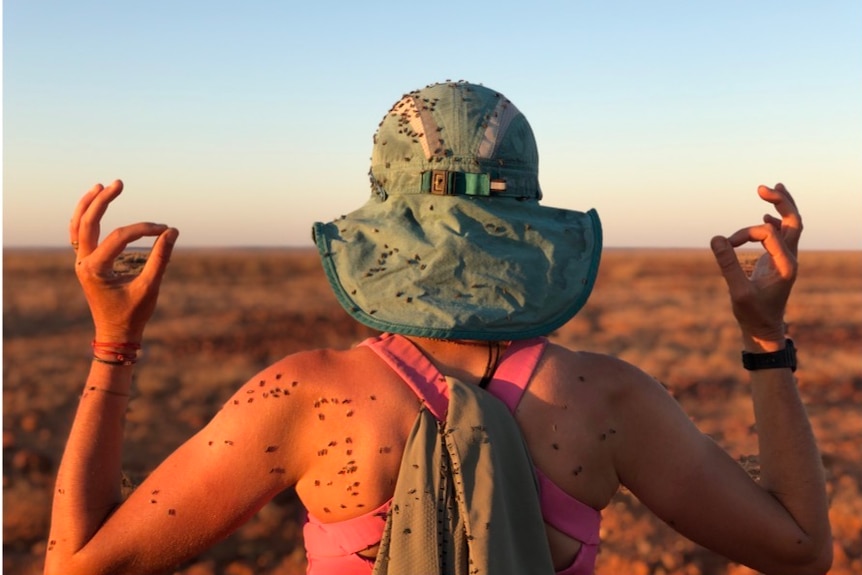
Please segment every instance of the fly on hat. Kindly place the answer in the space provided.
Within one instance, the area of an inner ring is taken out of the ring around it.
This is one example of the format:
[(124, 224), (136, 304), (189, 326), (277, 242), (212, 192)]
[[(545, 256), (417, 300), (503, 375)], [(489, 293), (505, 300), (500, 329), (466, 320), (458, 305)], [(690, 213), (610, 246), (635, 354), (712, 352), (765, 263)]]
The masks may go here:
[(372, 196), (363, 207), (330, 223), (315, 223), (313, 233), (327, 277), (340, 303), (353, 318), (374, 329), (407, 335), (452, 339), (509, 340), (547, 334), (572, 318), (587, 301), (598, 271), (602, 241), (600, 220), (594, 209), (585, 213), (539, 205), (538, 156), (534, 135), (524, 115), (504, 96), (483, 86), (460, 82), (437, 84), (404, 95), (384, 117), (375, 136), (370, 169)]

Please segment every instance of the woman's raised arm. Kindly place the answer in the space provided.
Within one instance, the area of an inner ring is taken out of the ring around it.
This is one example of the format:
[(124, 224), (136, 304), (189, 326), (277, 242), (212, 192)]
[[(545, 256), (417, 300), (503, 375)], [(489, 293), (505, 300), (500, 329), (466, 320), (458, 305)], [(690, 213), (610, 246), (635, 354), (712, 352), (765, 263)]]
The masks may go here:
[[(99, 224), (108, 206), (123, 190), (119, 180), (108, 187), (96, 186), (79, 202), (70, 225), (70, 239), (77, 252), (76, 271), (92, 313), (95, 331), (94, 357), (62, 459), (55, 487), (51, 528), (45, 566), (45, 574), (141, 574), (162, 572), (206, 548), (240, 525), (277, 493), (296, 481), (298, 467), (294, 449), (275, 449), (295, 433), (300, 417), (294, 417), (290, 402), (263, 402), (247, 405), (246, 393), (256, 390), (263, 379), (276, 377), (265, 370), (241, 389), (205, 428), (170, 455), (124, 502), (121, 497), (121, 460), (124, 420), (132, 382), (132, 372), (145, 327), (155, 307), (159, 289), (178, 231), (162, 224), (138, 223), (116, 229), (99, 243)], [(113, 263), (129, 243), (144, 237), (156, 238), (147, 262), (140, 274), (117, 274)], [(294, 364), (284, 359), (278, 367), (289, 373)], [(241, 401), (244, 409), (230, 409)]]
[[(639, 440), (622, 444), (616, 456), (620, 481), (660, 517), (683, 534), (706, 547), (767, 574), (822, 574), (830, 568), (832, 549), (824, 475), (820, 455), (790, 367), (751, 370), (750, 383), (758, 434), (761, 477), (759, 484), (710, 439), (700, 433), (659, 385), (648, 382), (646, 376), (632, 372), (630, 389), (620, 404), (624, 431)], [(742, 229), (727, 238), (717, 237), (711, 242), (715, 257), (728, 284), (733, 310), (741, 329), (743, 350), (757, 354), (779, 351), (787, 346), (783, 312), (797, 272), (796, 253), (802, 226), (796, 204), (780, 183), (774, 189), (761, 186), (758, 191), (762, 199), (774, 204), (781, 217), (765, 216), (763, 224)], [(749, 276), (742, 269), (733, 249), (749, 242), (760, 242), (766, 250)]]

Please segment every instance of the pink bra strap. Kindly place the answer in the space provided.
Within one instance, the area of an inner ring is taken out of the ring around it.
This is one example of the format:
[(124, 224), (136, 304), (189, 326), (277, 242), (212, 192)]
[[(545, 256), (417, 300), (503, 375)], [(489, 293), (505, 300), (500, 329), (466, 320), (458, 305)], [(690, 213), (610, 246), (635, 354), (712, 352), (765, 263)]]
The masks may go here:
[(407, 383), (438, 421), (445, 421), (448, 409), (449, 399), (447, 382), (426, 356), (407, 338), (392, 334), (384, 334), (378, 337), (367, 339), (359, 344), (369, 347), (376, 353)]
[(506, 352), (493, 378), (488, 387), (488, 391), (504, 402), (513, 414), (520, 401), (536, 367), (546, 348), (548, 340), (544, 337), (523, 340), (517, 340), (512, 342)]
[[(598, 544), (598, 527), (601, 520), (600, 512), (569, 495), (546, 476), (540, 469), (536, 468), (536, 473), (539, 483), (540, 499), (545, 521), (557, 529), (589, 546)], [(547, 346), (548, 340), (544, 338), (533, 339), (513, 342), (489, 386), (488, 391), (503, 401), (513, 415), (537, 366)]]
[(558, 530), (573, 538), (578, 540), (587, 545), (597, 545), (599, 541), (599, 527), (601, 520), (601, 512), (574, 498), (554, 483), (543, 473), (537, 467), (536, 472), (539, 482), (541, 505), (545, 521)]
[(357, 517), (332, 523), (324, 523), (309, 513), (307, 517), (307, 521), (303, 528), (304, 543), (308, 554), (314, 557), (337, 557), (357, 553), (378, 543), (386, 522), (387, 514), (391, 505), (391, 500), (386, 502), (373, 511)]
[[(448, 386), (445, 379), (422, 352), (406, 338), (393, 334), (384, 334), (378, 337), (367, 339), (359, 344), (370, 348), (407, 382), (416, 395), (424, 402), (431, 413), (439, 420), (445, 420), (448, 409)], [(514, 412), (548, 343), (547, 337), (513, 341), (504, 354), (500, 364), (487, 390), (503, 401), (511, 412)]]
[[(448, 386), (445, 379), (422, 352), (409, 339), (393, 334), (384, 334), (378, 337), (367, 339), (359, 344), (370, 348), (407, 382), (416, 395), (424, 402), (431, 413), (439, 420), (445, 420), (448, 409)], [(489, 384), (488, 391), (503, 401), (513, 413), (519, 402), (532, 375), (548, 343), (547, 338), (540, 337), (530, 339), (513, 341), (504, 354), (492, 380)]]

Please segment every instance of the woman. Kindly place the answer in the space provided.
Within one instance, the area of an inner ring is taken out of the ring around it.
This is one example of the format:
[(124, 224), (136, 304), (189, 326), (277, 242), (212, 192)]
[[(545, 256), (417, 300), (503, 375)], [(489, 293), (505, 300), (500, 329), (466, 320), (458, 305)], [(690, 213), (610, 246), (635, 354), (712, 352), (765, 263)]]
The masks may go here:
[[(475, 84), (437, 84), (405, 95), (386, 115), (375, 136), (371, 170), (372, 197), (362, 208), (330, 224), (315, 224), (314, 233), (328, 279), (342, 305), (357, 320), (385, 333), (346, 351), (315, 350), (284, 357), (245, 383), (210, 423), (172, 454), (123, 502), (119, 490), (123, 419), (137, 356), (178, 231), (161, 224), (139, 223), (117, 229), (100, 241), (99, 221), (123, 185), (95, 186), (78, 204), (69, 227), (78, 275), (95, 321), (94, 359), (58, 475), (45, 573), (160, 573), (219, 541), (284, 489), (294, 486), (310, 517), (304, 531), (310, 573), (592, 573), (598, 541), (599, 513), (622, 484), (678, 532), (717, 552), (766, 573), (826, 573), (831, 563), (831, 540), (823, 475), (816, 446), (794, 382), (795, 350), (786, 336), (783, 314), (794, 279), (802, 218), (783, 184), (757, 191), (780, 215), (711, 242), (741, 330), (744, 366), (749, 369), (760, 444), (761, 482), (756, 484), (726, 453), (698, 431), (661, 385), (633, 366), (612, 357), (566, 349), (541, 337), (568, 321), (588, 299), (597, 271), (602, 237), (597, 215), (539, 206), (536, 145), (525, 117), (502, 95)], [(150, 258), (139, 276), (115, 275), (112, 264), (130, 241), (155, 236)], [(749, 278), (740, 267), (733, 248), (758, 241), (766, 250)]]

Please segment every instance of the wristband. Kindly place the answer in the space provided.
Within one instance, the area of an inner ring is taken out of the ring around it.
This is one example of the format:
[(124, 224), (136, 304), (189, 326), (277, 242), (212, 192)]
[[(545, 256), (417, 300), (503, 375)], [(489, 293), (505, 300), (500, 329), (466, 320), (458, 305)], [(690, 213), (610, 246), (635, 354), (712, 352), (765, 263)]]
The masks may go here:
[(141, 348), (141, 344), (136, 342), (121, 343), (107, 342), (99, 342), (94, 340), (91, 344), (94, 351), (100, 351), (98, 350), (121, 353), (130, 352), (138, 352)]
[(129, 366), (137, 364), (137, 357), (133, 356), (128, 356), (116, 355), (117, 359), (113, 360), (105, 359), (94, 355), (92, 359), (96, 362), (108, 365), (115, 366)]
[(774, 352), (764, 353), (742, 352), (742, 360), (743, 366), (746, 370), (753, 371), (767, 369), (788, 368), (795, 373), (797, 367), (796, 350), (793, 341), (787, 338), (785, 348)]
[(117, 396), (122, 397), (131, 397), (131, 394), (98, 387), (94, 386), (89, 386), (85, 388), (85, 392), (88, 391), (99, 391), (109, 395)]
[[(98, 342), (94, 340), (91, 345), (94, 353), (94, 360), (98, 362), (110, 365), (134, 365), (138, 360), (141, 347), (140, 343), (134, 342), (125, 343), (103, 342)], [(103, 357), (106, 353), (111, 359)]]

